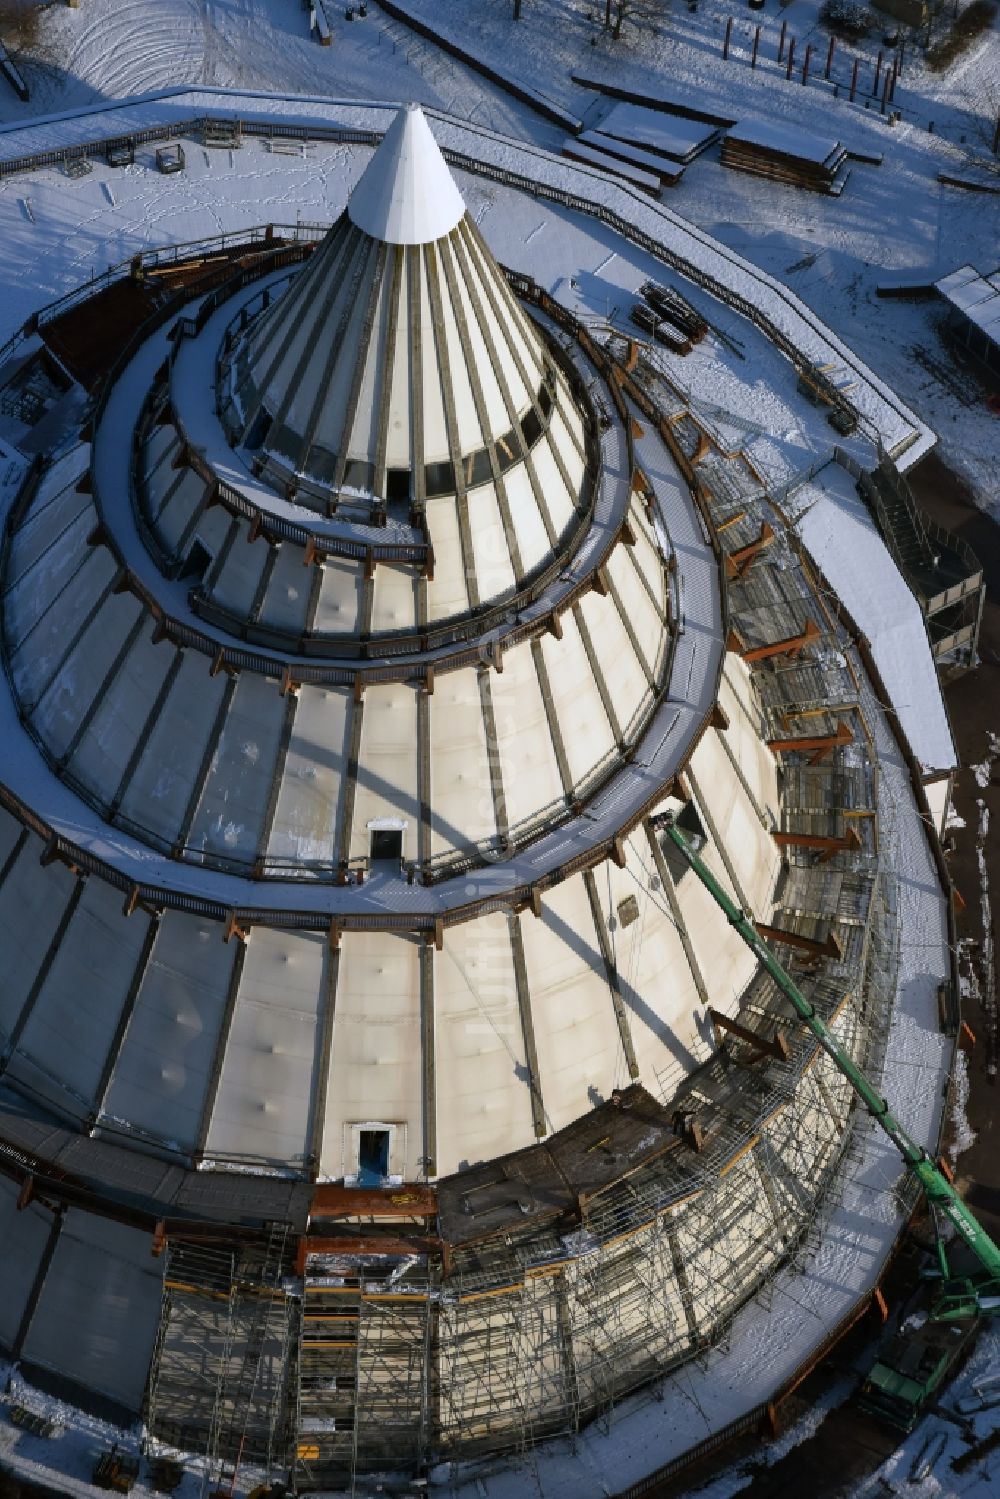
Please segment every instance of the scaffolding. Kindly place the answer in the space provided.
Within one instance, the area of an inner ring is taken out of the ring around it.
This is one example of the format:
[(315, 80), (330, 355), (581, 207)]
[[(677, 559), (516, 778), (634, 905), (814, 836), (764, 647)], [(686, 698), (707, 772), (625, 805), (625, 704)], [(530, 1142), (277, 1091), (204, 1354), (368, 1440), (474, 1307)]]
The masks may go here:
[(146, 1424), (152, 1438), (182, 1452), (196, 1450), (206, 1454), (203, 1493), (211, 1480), (233, 1484), (238, 1468), (247, 1463), (263, 1469), (266, 1476), (286, 1470), (289, 1459), (289, 1422), (299, 1304), (285, 1283), (291, 1270), (288, 1225), (276, 1223), (258, 1241), (227, 1249), (194, 1243), (168, 1241), (161, 1313), (147, 1396)]
[[(171, 1245), (148, 1423), (163, 1440), (208, 1451), (212, 1461), (288, 1465), (297, 1491), (354, 1485), (359, 1476), (389, 1470), (425, 1473), (434, 1462), (523, 1452), (542, 1439), (607, 1419), (618, 1401), (726, 1341), (736, 1316), (752, 1297), (767, 1302), (781, 1270), (804, 1265), (822, 1244), (824, 1222), (866, 1131), (847, 1079), (798, 1022), (771, 975), (760, 969), (746, 987), (734, 1025), (718, 1028), (710, 1061), (656, 1099), (635, 1083), (546, 1141), (437, 1184), (437, 1238), (401, 1240), (355, 1224), (338, 1252), (303, 1252), (294, 1296), (278, 1282), (284, 1244), (225, 1254)], [(677, 411), (666, 424), (719, 551), (732, 650), (749, 668), (749, 696), (739, 703), (780, 766), (782, 868), (766, 935), (804, 993), (855, 1060), (877, 1078), (896, 985), (895, 889), (881, 856), (878, 768), (851, 641), (742, 453), (725, 454), (693, 413)], [(653, 817), (645, 820), (645, 833), (664, 882), (671, 877)], [(725, 745), (725, 713), (716, 725)]]

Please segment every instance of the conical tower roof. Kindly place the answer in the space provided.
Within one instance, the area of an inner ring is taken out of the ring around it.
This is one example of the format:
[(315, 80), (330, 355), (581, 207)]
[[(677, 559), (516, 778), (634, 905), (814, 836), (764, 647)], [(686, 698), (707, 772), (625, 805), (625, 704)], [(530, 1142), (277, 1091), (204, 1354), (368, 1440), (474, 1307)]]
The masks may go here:
[(400, 112), (355, 188), (345, 211), (284, 295), (252, 324), (223, 369), (223, 406), (231, 440), (245, 448), (259, 473), (299, 503), (363, 520), (424, 515), (439, 563), (429, 616), (441, 618), (513, 590), (549, 557), (586, 505), (585, 420), (540, 331), (521, 308), (472, 220), (423, 114), (415, 107)]
[(353, 223), (377, 241), (398, 245), (418, 245), (430, 243), (449, 233), (465, 214), (465, 204), (421, 109), (412, 104), (397, 116), (351, 196), (347, 214)]

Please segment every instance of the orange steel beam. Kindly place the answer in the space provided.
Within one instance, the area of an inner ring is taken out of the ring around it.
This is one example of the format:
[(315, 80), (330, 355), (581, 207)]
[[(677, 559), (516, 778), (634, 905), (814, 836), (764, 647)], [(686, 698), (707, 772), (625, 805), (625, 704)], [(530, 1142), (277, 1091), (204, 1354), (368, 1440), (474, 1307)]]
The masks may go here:
[(792, 846), (821, 851), (823, 863), (835, 853), (861, 849), (862, 841), (855, 828), (851, 826), (845, 834), (839, 837), (790, 832), (775, 831), (773, 835), (775, 842), (780, 846)]
[(437, 1193), (434, 1187), (418, 1183), (389, 1188), (366, 1188), (348, 1187), (337, 1184), (320, 1184), (315, 1188), (310, 1210), (310, 1217), (343, 1217), (358, 1216), (392, 1218), (405, 1218), (437, 1215)]
[(755, 928), (759, 935), (767, 940), (783, 943), (815, 956), (825, 956), (839, 959), (843, 957), (843, 947), (837, 935), (831, 930), (825, 941), (818, 941), (795, 932), (760, 923), (755, 923)]
[(834, 733), (820, 736), (810, 736), (780, 740), (769, 740), (768, 745), (772, 752), (779, 753), (794, 751), (814, 751), (813, 763), (816, 763), (833, 749), (853, 742), (853, 733), (849, 725), (841, 722)]
[(708, 1014), (716, 1030), (724, 1030), (732, 1033), (764, 1055), (784, 1061), (789, 1059), (789, 1049), (783, 1033), (779, 1028), (772, 1038), (768, 1039), (749, 1029), (717, 1010), (709, 1007)]
[(727, 576), (730, 580), (737, 578), (757, 555), (771, 545), (776, 535), (768, 522), (762, 522), (758, 539), (726, 556), (725, 563)]
[(798, 635), (790, 637), (768, 644), (744, 650), (742, 654), (744, 661), (751, 663), (779, 655), (797, 656), (802, 649), (821, 638), (822, 632), (811, 618), (806, 620), (803, 631)]

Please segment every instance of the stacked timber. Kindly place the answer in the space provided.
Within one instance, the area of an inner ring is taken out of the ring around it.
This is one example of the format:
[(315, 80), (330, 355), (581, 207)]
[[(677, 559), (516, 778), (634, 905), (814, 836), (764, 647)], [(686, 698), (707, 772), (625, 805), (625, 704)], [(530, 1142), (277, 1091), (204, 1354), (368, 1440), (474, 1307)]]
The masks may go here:
[(775, 181), (835, 196), (842, 192), (847, 180), (847, 150), (839, 141), (817, 136), (779, 123), (741, 120), (723, 139), (721, 158), (723, 165)]
[(640, 293), (658, 317), (671, 323), (682, 334), (693, 343), (700, 342), (707, 334), (709, 325), (706, 320), (689, 301), (674, 289), (665, 287), (651, 280), (645, 282), (640, 288)]
[(602, 152), (658, 177), (663, 184), (676, 185), (683, 175), (684, 167), (655, 150), (645, 148), (617, 138), (595, 129), (582, 132), (576, 142)]
[(574, 137), (569, 137), (563, 143), (562, 154), (571, 159), (600, 169), (657, 197), (661, 187), (660, 176), (585, 143)]

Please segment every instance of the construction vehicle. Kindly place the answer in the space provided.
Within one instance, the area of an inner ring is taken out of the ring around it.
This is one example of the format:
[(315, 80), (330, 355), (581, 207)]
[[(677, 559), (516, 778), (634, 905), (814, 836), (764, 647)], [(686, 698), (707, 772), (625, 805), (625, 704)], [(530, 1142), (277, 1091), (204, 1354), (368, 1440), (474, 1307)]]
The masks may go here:
[[(937, 1273), (935, 1277), (936, 1294), (928, 1310), (906, 1316), (866, 1377), (862, 1390), (861, 1403), (872, 1413), (907, 1431), (912, 1428), (973, 1344), (981, 1319), (1000, 1310), (1000, 1250), (935, 1161), (907, 1134), (892, 1113), (888, 1103), (846, 1051), (773, 954), (748, 915), (726, 894), (681, 830), (673, 811), (653, 818), (654, 827), (660, 827), (773, 979), (803, 1024), (849, 1082), (867, 1110), (896, 1147), (910, 1173), (919, 1181), (936, 1230)], [(939, 1225), (942, 1220), (953, 1227), (960, 1243), (981, 1269), (958, 1275), (952, 1271)]]

